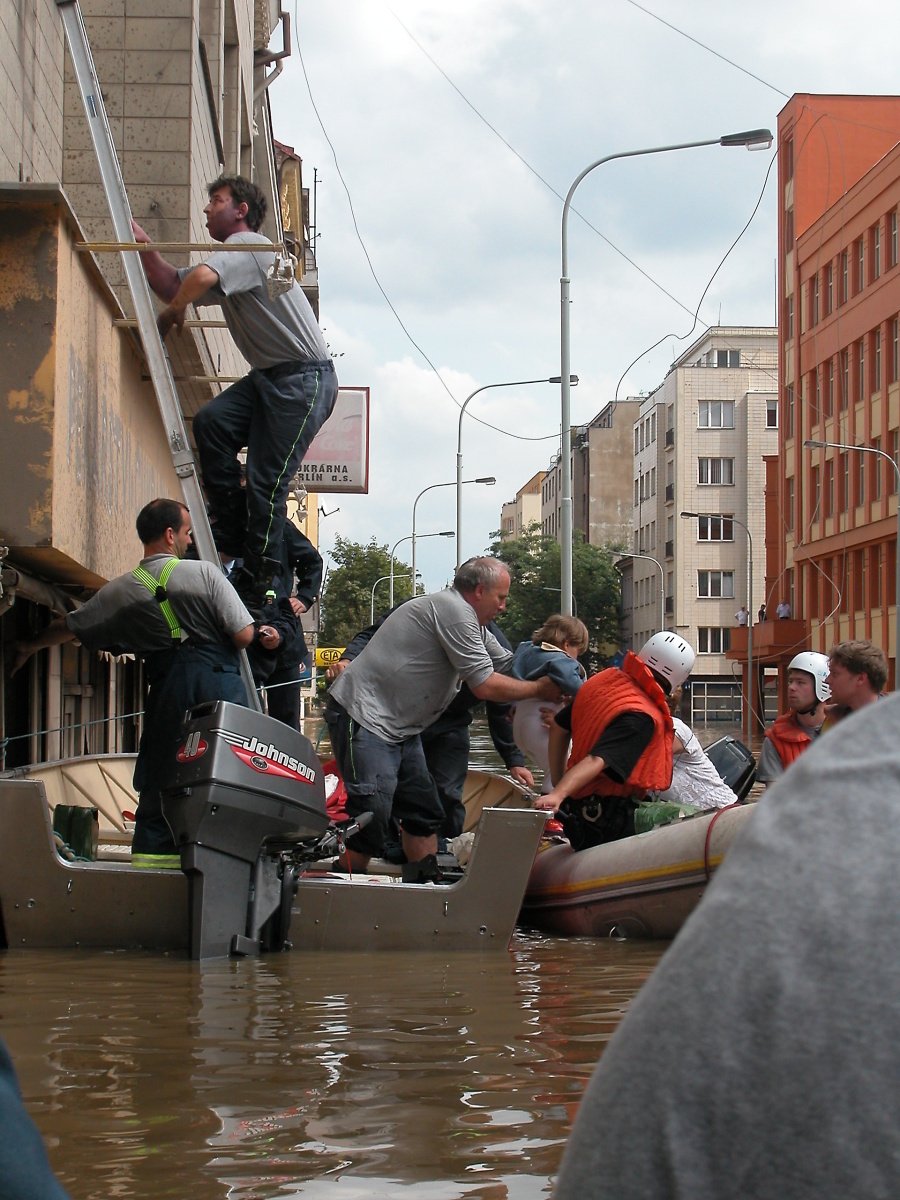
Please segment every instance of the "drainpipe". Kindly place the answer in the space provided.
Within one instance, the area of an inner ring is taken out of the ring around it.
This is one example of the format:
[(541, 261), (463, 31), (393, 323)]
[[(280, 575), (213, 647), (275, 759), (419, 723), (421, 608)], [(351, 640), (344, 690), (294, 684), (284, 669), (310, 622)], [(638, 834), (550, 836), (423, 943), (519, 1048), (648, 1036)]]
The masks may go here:
[(278, 14), (282, 29), (283, 48), (280, 52), (262, 51), (254, 52), (254, 66), (264, 68), (271, 63), (277, 64), (273, 71), (264, 75), (254, 89), (254, 105), (284, 69), (282, 60), (291, 56), (291, 28), (289, 12), (283, 10)]

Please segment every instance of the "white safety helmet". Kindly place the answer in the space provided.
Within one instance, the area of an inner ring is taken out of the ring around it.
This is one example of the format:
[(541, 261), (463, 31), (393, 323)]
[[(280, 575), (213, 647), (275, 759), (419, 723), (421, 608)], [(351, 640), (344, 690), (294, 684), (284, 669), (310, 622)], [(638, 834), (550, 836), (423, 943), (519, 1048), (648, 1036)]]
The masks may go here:
[(801, 652), (794, 657), (788, 665), (788, 671), (795, 670), (810, 674), (813, 678), (815, 692), (818, 702), (827, 701), (831, 696), (831, 689), (827, 682), (830, 668), (828, 656), (822, 653), (814, 652)]
[(654, 635), (647, 641), (639, 652), (638, 657), (647, 665), (668, 681), (673, 690), (686, 680), (692, 669), (695, 659), (694, 649), (682, 638), (673, 632), (661, 632)]

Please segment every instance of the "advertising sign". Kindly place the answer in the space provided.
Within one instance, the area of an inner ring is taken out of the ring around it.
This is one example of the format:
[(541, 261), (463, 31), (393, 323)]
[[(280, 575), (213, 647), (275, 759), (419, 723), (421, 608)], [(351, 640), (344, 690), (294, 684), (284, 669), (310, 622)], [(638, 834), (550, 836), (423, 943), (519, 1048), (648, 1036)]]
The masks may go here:
[(312, 442), (297, 472), (298, 481), (311, 493), (368, 493), (369, 441), (369, 387), (340, 387), (333, 412)]

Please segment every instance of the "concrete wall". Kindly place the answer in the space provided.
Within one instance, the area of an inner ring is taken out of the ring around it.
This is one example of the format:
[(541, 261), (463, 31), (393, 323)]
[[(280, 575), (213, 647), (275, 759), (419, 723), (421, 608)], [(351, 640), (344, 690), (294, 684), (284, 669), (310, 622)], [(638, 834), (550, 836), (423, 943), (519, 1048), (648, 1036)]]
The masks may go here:
[(79, 233), (59, 194), (43, 188), (25, 196), (7, 193), (0, 212), (0, 438), (5, 468), (0, 474), (0, 537), (17, 563), (66, 582), (95, 585), (131, 566), (140, 543), (129, 532), (138, 509), (155, 495), (180, 494), (151, 389), (141, 378), (141, 366), (126, 337), (112, 324), (120, 311), (99, 279), (91, 260), (73, 249)]

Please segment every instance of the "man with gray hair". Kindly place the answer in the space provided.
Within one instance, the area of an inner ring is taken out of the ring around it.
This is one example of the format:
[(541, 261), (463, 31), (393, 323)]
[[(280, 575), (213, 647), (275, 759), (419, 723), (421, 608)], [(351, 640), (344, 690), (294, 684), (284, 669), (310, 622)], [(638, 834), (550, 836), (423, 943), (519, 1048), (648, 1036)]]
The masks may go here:
[(484, 627), (504, 611), (510, 584), (509, 568), (495, 558), (474, 558), (459, 567), (450, 590), (414, 598), (396, 609), (332, 685), (325, 715), (331, 734), (332, 746), (348, 792), (347, 813), (352, 819), (366, 812), (374, 814), (370, 824), (349, 842), (347, 866), (364, 872), (370, 857), (381, 853), (392, 815), (400, 822), (403, 848), (409, 863), (425, 862), (424, 874), (437, 850), (437, 832), (444, 822), (444, 810), (436, 787), (427, 769), (419, 735), (445, 710), (464, 680), (479, 699), (511, 702), (529, 698), (559, 700), (559, 690), (548, 677), (534, 681), (515, 680), (499, 673), (510, 665), (513, 656)]

